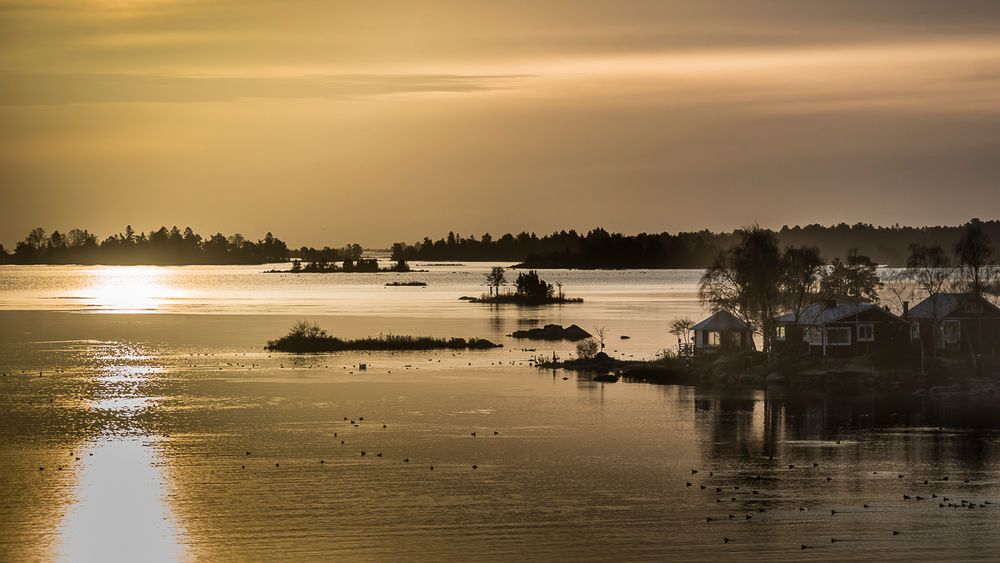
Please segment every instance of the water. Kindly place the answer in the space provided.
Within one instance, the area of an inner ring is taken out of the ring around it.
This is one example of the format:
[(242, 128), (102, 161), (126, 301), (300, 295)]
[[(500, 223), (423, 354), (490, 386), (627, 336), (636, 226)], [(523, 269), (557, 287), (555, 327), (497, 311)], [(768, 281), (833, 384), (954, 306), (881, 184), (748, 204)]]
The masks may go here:
[[(790, 396), (775, 392), (591, 382), (589, 378), (531, 368), (526, 361), (538, 353), (570, 354), (571, 344), (512, 340), (504, 336), (515, 329), (550, 322), (608, 327), (608, 351), (621, 357), (649, 357), (674, 343), (665, 326), (673, 317), (702, 315), (695, 293), (698, 271), (542, 272), (584, 304), (530, 309), (474, 305), (457, 298), (482, 292), (481, 277), (491, 264), (427, 267), (428, 273), (395, 274), (265, 275), (260, 267), (110, 268), (78, 267), (5, 267), (0, 270), (0, 471), (0, 558), (7, 560), (446, 560), (608, 560), (995, 559), (1000, 543), (1000, 421), (990, 413), (971, 412), (902, 398)], [(340, 336), (386, 333), (489, 337), (506, 348), (477, 352), (347, 353), (300, 357), (265, 353), (261, 346), (299, 318), (315, 320)], [(427, 288), (384, 288), (386, 280), (426, 280)]]

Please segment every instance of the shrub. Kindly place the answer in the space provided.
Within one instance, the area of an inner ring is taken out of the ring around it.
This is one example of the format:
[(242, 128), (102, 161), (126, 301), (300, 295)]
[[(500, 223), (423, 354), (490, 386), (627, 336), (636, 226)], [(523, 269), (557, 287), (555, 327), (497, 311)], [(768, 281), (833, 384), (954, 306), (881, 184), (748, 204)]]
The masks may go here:
[(579, 358), (584, 359), (592, 359), (597, 353), (600, 347), (599, 343), (593, 338), (589, 338), (579, 341), (576, 345), (576, 351)]

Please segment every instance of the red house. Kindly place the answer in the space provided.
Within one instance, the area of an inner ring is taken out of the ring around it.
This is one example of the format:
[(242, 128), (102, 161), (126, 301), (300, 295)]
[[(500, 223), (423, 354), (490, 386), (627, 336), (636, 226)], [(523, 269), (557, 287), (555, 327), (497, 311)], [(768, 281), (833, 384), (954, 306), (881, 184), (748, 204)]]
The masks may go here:
[(935, 348), (942, 351), (966, 354), (972, 353), (982, 356), (1000, 356), (1000, 308), (979, 295), (970, 293), (937, 293), (927, 298), (908, 311), (908, 318), (916, 324), (913, 335), (928, 352)]
[(776, 349), (793, 350), (805, 355), (829, 357), (843, 357), (858, 356), (880, 350), (901, 349), (909, 345), (911, 326), (907, 321), (886, 309), (870, 303), (838, 303), (835, 299), (811, 304), (797, 316), (793, 313), (787, 313), (774, 319), (776, 325), (774, 339)]

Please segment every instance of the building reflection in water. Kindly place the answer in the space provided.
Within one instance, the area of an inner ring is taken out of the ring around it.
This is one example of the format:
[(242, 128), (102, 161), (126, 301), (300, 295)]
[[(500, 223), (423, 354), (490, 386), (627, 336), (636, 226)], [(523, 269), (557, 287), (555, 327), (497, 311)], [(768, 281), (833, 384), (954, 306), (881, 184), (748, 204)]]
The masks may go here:
[[(767, 391), (733, 392), (706, 390), (695, 391), (692, 405), (696, 429), (706, 459), (752, 462), (790, 456), (794, 451), (801, 458), (847, 461), (844, 456), (860, 455), (845, 447), (867, 442), (887, 459), (898, 459), (916, 463), (959, 463), (967, 469), (987, 468), (991, 462), (991, 445), (1000, 416), (992, 410), (971, 405), (922, 402), (908, 397), (887, 398), (878, 396), (828, 397), (789, 394)], [(960, 433), (964, 439), (953, 439)]]

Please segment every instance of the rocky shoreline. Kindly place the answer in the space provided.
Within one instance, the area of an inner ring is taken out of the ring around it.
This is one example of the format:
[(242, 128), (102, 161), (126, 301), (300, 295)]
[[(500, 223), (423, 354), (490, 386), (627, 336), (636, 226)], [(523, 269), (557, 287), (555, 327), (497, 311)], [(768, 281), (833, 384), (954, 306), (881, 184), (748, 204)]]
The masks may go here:
[(601, 353), (591, 359), (552, 360), (540, 358), (533, 364), (540, 369), (563, 369), (569, 371), (601, 373), (616, 372), (626, 381), (660, 384), (688, 385), (701, 387), (815, 392), (842, 395), (869, 393), (891, 393), (898, 396), (924, 400), (993, 403), (1000, 401), (1000, 373), (994, 369), (978, 377), (969, 376), (971, 368), (958, 361), (945, 366), (939, 364), (927, 375), (921, 376), (906, 368), (880, 368), (863, 359), (847, 362), (831, 362), (804, 360), (792, 365), (777, 366), (761, 365), (745, 368), (743, 357), (720, 357), (708, 362), (698, 364), (675, 358), (663, 358), (655, 360), (620, 360)]

